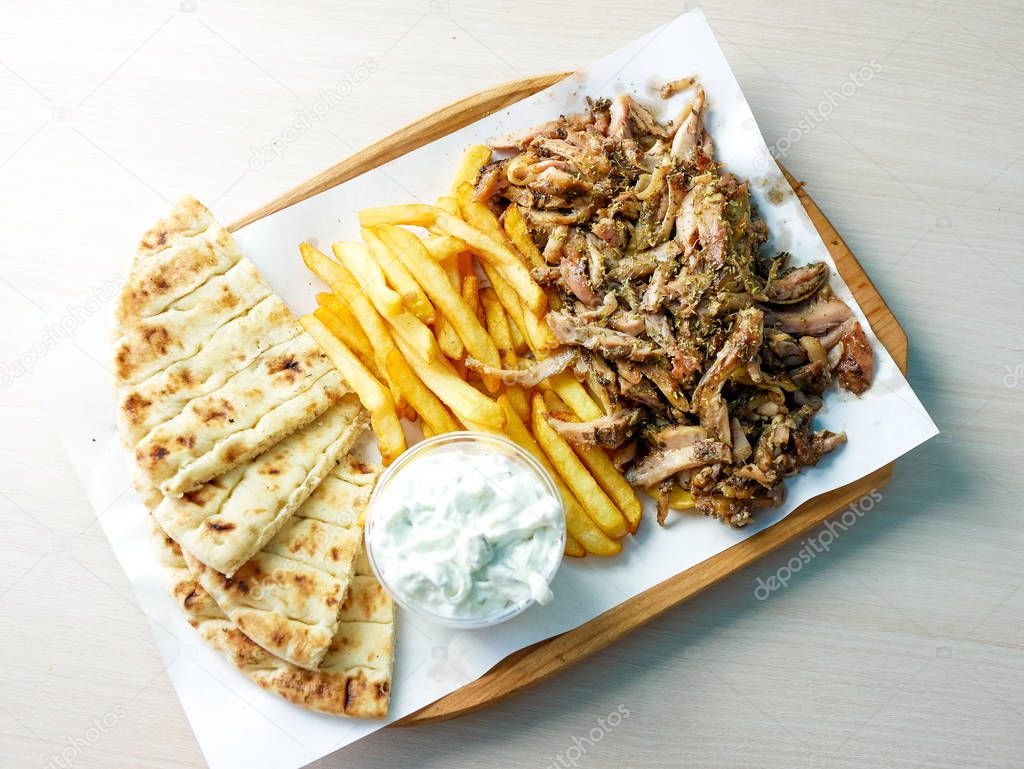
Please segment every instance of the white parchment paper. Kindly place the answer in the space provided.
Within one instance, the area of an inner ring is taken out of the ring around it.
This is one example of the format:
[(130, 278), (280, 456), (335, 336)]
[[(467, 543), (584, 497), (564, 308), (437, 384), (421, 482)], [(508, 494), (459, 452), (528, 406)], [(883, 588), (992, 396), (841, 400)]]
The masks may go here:
[[(676, 19), (554, 87), (352, 181), (249, 226), (236, 234), (243, 250), (296, 312), (311, 310), (318, 284), (300, 262), (296, 244), (305, 239), (325, 248), (335, 239), (358, 236), (355, 212), (360, 207), (413, 201), (431, 202), (447, 189), (464, 146), (585, 107), (585, 97), (611, 96), (625, 90), (659, 109), (662, 120), (675, 115), (689, 97), (682, 94), (666, 104), (655, 95), (662, 82), (696, 73), (708, 93), (710, 111), (706, 123), (726, 169), (752, 181), (752, 193), (779, 246), (791, 252), (798, 263), (830, 259), (828, 252), (770, 155), (746, 101), (701, 12), (695, 11)], [(166, 594), (148, 536), (144, 507), (135, 495), (115, 431), (114, 398), (109, 365), (111, 312), (105, 310), (75, 321), (73, 333), (35, 356), (34, 378), (41, 398), (52, 409), (61, 437), (115, 553), (132, 584), (141, 611), (149, 618), (164, 662), (209, 765), (215, 769), (291, 769), (313, 761), (385, 725), (385, 721), (360, 722), (307, 712), (259, 689), (201, 641)], [(669, 528), (659, 529), (649, 516), (618, 558), (568, 560), (554, 583), (555, 600), (499, 627), (483, 631), (460, 632), (433, 627), (403, 612), (400, 617), (391, 719), (398, 719), (476, 678), (514, 650), (572, 628), (775, 523), (806, 500), (861, 477), (895, 459), (938, 431), (886, 350), (872, 336), (877, 360), (875, 383), (861, 399), (831, 390), (817, 424), (849, 435), (849, 443), (824, 460), (820, 466), (789, 481), (785, 506), (737, 532), (713, 520), (685, 515)], [(67, 307), (19, 328), (19, 338), (39, 345), (68, 314)], [(868, 325), (845, 285), (834, 273), (833, 286)], [(769, 202), (768, 190), (783, 191), (781, 203)]]

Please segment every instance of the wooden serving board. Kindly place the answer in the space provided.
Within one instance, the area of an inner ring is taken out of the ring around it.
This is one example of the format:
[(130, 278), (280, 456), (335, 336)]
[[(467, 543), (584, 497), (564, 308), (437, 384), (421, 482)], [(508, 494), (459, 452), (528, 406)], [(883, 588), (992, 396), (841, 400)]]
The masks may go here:
[[(444, 720), (470, 712), (536, 683), (603, 648), (634, 629), (814, 527), (845, 506), (891, 480), (892, 463), (847, 486), (812, 499), (778, 523), (719, 554), (655, 586), (573, 630), (521, 650), (504, 659), (482, 677), (396, 723), (405, 726)], [(477, 93), (440, 110), (366, 148), (303, 183), (231, 225), (231, 232), (337, 185), (463, 127), (562, 80), (570, 73), (558, 73), (514, 81)], [(905, 374), (907, 363), (907, 336), (845, 243), (799, 182), (783, 170), (829, 250), (841, 274), (867, 316), (874, 332)]]

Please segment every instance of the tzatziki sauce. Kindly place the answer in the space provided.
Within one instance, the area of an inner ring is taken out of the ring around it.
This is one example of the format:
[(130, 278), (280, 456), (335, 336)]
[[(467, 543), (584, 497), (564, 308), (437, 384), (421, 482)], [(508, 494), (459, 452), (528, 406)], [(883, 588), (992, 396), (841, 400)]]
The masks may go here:
[(534, 602), (546, 605), (553, 595), (548, 585), (561, 560), (565, 537), (564, 513), (556, 491), (534, 461), (507, 450), (499, 450), (488, 440), (441, 443), (410, 458), (388, 478), (383, 478), (373, 498), (367, 525), (367, 546), (377, 575), (397, 600), (412, 610), (445, 619), (483, 622)]

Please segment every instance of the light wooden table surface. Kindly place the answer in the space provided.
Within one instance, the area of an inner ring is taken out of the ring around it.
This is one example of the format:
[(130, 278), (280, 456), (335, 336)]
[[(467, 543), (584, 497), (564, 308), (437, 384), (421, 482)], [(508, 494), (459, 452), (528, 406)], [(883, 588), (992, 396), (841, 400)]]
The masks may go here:
[[(1020, 464), (1024, 392), (1024, 264), (1022, 254), (1024, 12), (1018, 2), (711, 2), (703, 6), (769, 140), (842, 232), (910, 335), (910, 379), (944, 433), (902, 461), (877, 507), (764, 601), (755, 593), (759, 580), (777, 574), (801, 549), (796, 542), (586, 662), (522, 696), (457, 721), (413, 730), (386, 730), (320, 762), (321, 767), (386, 766), (1011, 767), (1024, 757), (1024, 572)], [(191, 190), (228, 222), (350, 152), (468, 92), (515, 77), (581, 66), (681, 12), (679, 3), (647, 2), (642, 12), (619, 2), (403, 2), (195, 3), (7, 2), (0, 20), (0, 311), (4, 323), (97, 288), (126, 264), (139, 232), (181, 194)], [(155, 645), (28, 378), (9, 374), (15, 344), (0, 334), (2, 434), (0, 441), (0, 762), (3, 766), (198, 767), (203, 761), (159, 660)], [(319, 94), (349, 79), (358, 84), (306, 131), (284, 132)], [(282, 135), (279, 154), (260, 164), (253, 155)], [(629, 714), (612, 730), (598, 724), (615, 710)]]

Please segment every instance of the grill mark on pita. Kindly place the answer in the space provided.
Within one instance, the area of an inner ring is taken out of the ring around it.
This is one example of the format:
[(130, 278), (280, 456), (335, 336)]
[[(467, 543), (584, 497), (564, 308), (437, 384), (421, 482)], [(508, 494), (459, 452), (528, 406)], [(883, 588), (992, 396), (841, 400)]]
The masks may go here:
[[(216, 222), (209, 210), (193, 197), (188, 196), (177, 204), (170, 215), (159, 220), (156, 225), (144, 234), (140, 241), (136, 254), (136, 262), (141, 257), (148, 259), (161, 253), (174, 245), (179, 240), (204, 234), (210, 227), (215, 226)], [(148, 242), (150, 238), (157, 240), (155, 246)], [(186, 219), (186, 215), (192, 217)]]
[[(249, 361), (247, 365), (231, 374), (217, 387), (188, 398), (182, 406), (171, 416), (156, 424), (144, 435), (139, 439), (138, 445), (154, 438), (154, 432), (178, 418), (198, 401), (215, 398), (225, 390), (238, 389), (244, 389), (244, 384), (240, 388), (239, 383), (245, 378), (244, 383), (259, 381), (265, 365), (273, 356), (279, 355), (291, 345), (296, 344), (298, 339), (305, 333), (296, 323), (296, 334), (287, 339), (265, 349)], [(324, 375), (334, 369), (326, 366), (326, 371)]]
[[(254, 346), (255, 354), (244, 358), (240, 367), (225, 371), (223, 367), (218, 370), (211, 370), (209, 376), (196, 383), (194, 388), (181, 397), (163, 399), (161, 406), (149, 414), (140, 425), (148, 427), (138, 439), (140, 443), (148, 438), (154, 430), (182, 414), (192, 401), (206, 397), (220, 389), (230, 385), (234, 377), (244, 373), (260, 360), (263, 355), (276, 348), (293, 342), (303, 331), (297, 322), (288, 328), (290, 336), (267, 347)], [(133, 387), (127, 398), (141, 398), (139, 391), (158, 387), (157, 378), (162, 376), (165, 380), (164, 387), (169, 387), (171, 382), (178, 372), (196, 361), (204, 353), (201, 348), (193, 355), (176, 363)], [(263, 303), (277, 300), (277, 296), (269, 295), (245, 314), (220, 327), (218, 334), (222, 331), (228, 335), (234, 333), (233, 323), (244, 321)], [(206, 390), (207, 383), (226, 373), (227, 378)]]
[[(220, 388), (190, 400), (176, 416), (153, 427), (135, 446), (140, 449), (154, 443), (162, 444), (164, 435), (173, 435), (182, 428), (179, 423), (189, 421), (189, 411), (202, 420), (205, 415), (212, 418), (205, 405), (221, 399), (231, 400), (250, 381), (266, 382), (268, 396), (265, 400), (263, 413), (253, 419), (247, 414), (244, 418), (236, 417), (225, 423), (233, 426), (214, 439), (197, 440), (188, 454), (179, 454), (180, 460), (172, 463), (170, 473), (153, 476), (159, 485), (164, 480), (186, 474), (195, 463), (218, 452), (227, 442), (248, 431), (258, 434), (281, 408), (312, 393), (315, 388), (323, 388), (327, 394), (328, 406), (337, 401), (333, 394), (337, 391), (339, 395), (348, 391), (339, 374), (325, 359), (318, 359), (319, 367), (324, 372), (301, 387), (291, 380), (285, 388), (276, 388), (261, 375), (267, 353), (254, 360), (247, 368), (234, 375)], [(268, 434), (264, 443), (241, 455), (229, 459), (232, 465), (256, 454), (272, 439), (281, 440), (288, 434)], [(307, 418), (298, 420), (292, 428), (292, 432), (320, 415), (324, 410), (317, 406)], [(151, 469), (144, 466), (143, 470), (148, 474)], [(148, 452), (147, 448), (141, 452), (144, 457)]]
[[(177, 238), (170, 247), (162, 249), (141, 263), (136, 264), (120, 295), (117, 312), (117, 319), (130, 325), (162, 313), (179, 300), (199, 289), (211, 279), (225, 273), (244, 257), (230, 234), (214, 222), (201, 233)], [(196, 285), (189, 285), (192, 280), (200, 280)]]
[[(150, 358), (128, 367), (131, 358), (139, 357), (138, 344), (140, 337), (145, 338), (151, 346), (160, 342), (160, 337), (170, 337), (166, 325), (176, 318), (196, 311), (198, 303), (186, 308), (170, 308), (159, 314), (143, 320), (143, 325), (134, 327), (120, 337), (115, 346), (117, 353), (117, 374), (122, 385), (134, 386), (177, 363), (195, 355), (211, 334), (225, 324), (241, 316), (265, 298), (272, 295), (271, 289), (248, 260), (242, 258), (225, 273), (205, 284), (203, 290), (213, 295), (202, 298), (218, 308), (227, 310), (221, 317), (218, 326), (209, 333), (194, 339), (174, 339), (181, 348), (177, 353), (169, 354), (166, 345), (158, 358)], [(227, 306), (224, 302), (225, 296), (233, 296), (238, 300)], [(125, 379), (122, 370), (127, 367), (130, 375)], [(235, 270), (246, 274), (239, 278), (234, 275)], [(241, 294), (234, 293), (240, 286), (242, 290)]]
[(167, 480), (172, 481), (176, 478), (188, 475), (194, 466), (220, 453), (221, 449), (230, 441), (239, 439), (245, 433), (259, 434), (261, 423), (274, 418), (279, 409), (284, 409), (317, 390), (322, 389), (326, 395), (326, 407), (322, 409), (317, 401), (312, 401), (307, 406), (309, 418), (295, 424), (288, 433), (270, 433), (261, 441), (229, 459), (229, 464), (236, 464), (258, 455), (270, 444), (282, 440), (323, 414), (326, 409), (340, 401), (340, 397), (347, 394), (340, 374), (336, 370), (332, 369), (298, 392), (285, 399), (281, 400), (255, 422), (247, 425), (235, 420), (237, 429), (213, 441), (200, 442), (201, 452), (193, 460), (181, 462)]
[[(179, 305), (191, 297), (212, 281), (223, 276), (233, 268), (244, 258), (235, 246), (237, 252), (232, 260), (216, 267), (211, 267), (208, 273), (201, 282), (181, 295), (169, 300), (155, 311), (141, 316), (142, 321), (155, 318), (169, 310), (180, 309)], [(211, 240), (204, 237), (202, 240), (214, 254), (223, 245), (217, 240)], [(233, 240), (227, 240), (227, 246), (234, 246)], [(165, 290), (171, 286), (167, 284), (161, 287)], [(218, 235), (222, 232), (230, 238), (226, 231), (221, 230)], [(176, 246), (182, 245), (180, 241)], [(209, 230), (204, 230), (204, 234)]]

